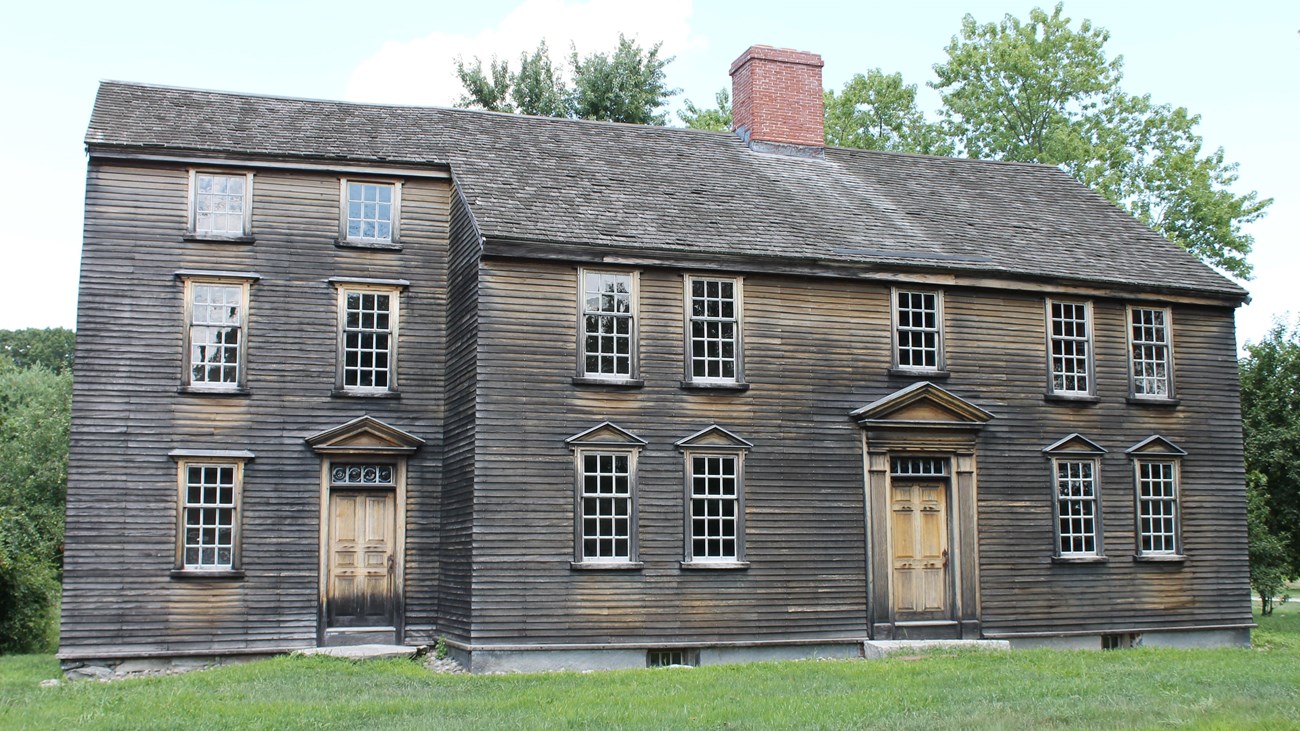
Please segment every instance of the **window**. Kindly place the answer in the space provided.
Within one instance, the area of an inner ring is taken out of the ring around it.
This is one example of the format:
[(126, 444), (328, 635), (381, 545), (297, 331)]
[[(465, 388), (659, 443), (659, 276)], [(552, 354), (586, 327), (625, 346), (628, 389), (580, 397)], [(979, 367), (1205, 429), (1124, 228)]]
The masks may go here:
[(1100, 556), (1099, 535), (1099, 515), (1097, 499), (1097, 461), (1092, 459), (1083, 460), (1059, 458), (1053, 460), (1056, 496), (1057, 542), (1058, 555), (1062, 557), (1077, 557)]
[(180, 461), (181, 508), (180, 513), (179, 568), (184, 571), (230, 571), (237, 568), (239, 528), (237, 514), (243, 466), (239, 461), (216, 461), (212, 462)]
[(399, 292), (396, 288), (352, 285), (343, 285), (339, 291), (340, 353), (339, 379), (343, 392), (376, 394), (396, 391), (396, 356), (399, 304)]
[(1178, 496), (1178, 463), (1173, 460), (1155, 460), (1135, 459), (1137, 487), (1139, 555), (1179, 555)]
[(356, 181), (344, 179), (342, 183), (341, 242), (368, 245), (391, 245), (397, 243), (400, 200), (400, 184), (392, 182)]
[(1049, 321), (1050, 383), (1052, 393), (1070, 396), (1087, 396), (1092, 394), (1092, 366), (1089, 304), (1085, 302), (1077, 303), (1054, 301), (1048, 300)]
[(901, 370), (910, 370), (938, 371), (943, 369), (941, 292), (930, 292), (895, 290), (893, 294), (895, 330), (895, 366)]
[(250, 277), (240, 281), (233, 279), (210, 279), (182, 276), (185, 283), (186, 316), (185, 347), (185, 373), (181, 382), (187, 391), (240, 391), (245, 383), (245, 370), (247, 307)]
[(583, 297), (581, 308), (580, 374), (585, 377), (618, 380), (632, 380), (636, 378), (636, 294), (637, 279), (635, 273), (582, 270), (581, 274)]
[(688, 357), (687, 380), (695, 382), (739, 383), (741, 379), (740, 281), (736, 279), (720, 279), (687, 277), (688, 345)]
[(228, 239), (245, 237), (251, 234), (251, 207), (252, 173), (236, 173), (232, 174), (191, 170), (190, 234), (198, 238)]
[(1162, 308), (1143, 308), (1133, 307), (1129, 309), (1130, 329), (1130, 366), (1132, 395), (1139, 398), (1168, 399), (1172, 397), (1170, 359), (1169, 310)]
[(635, 544), (634, 493), (635, 453), (630, 451), (613, 451), (579, 450), (578, 455), (580, 470), (580, 539), (579, 562), (634, 562)]
[(741, 561), (740, 549), (741, 521), (740, 498), (741, 494), (740, 455), (695, 454), (688, 454), (689, 483), (690, 487), (689, 548), (688, 561)]

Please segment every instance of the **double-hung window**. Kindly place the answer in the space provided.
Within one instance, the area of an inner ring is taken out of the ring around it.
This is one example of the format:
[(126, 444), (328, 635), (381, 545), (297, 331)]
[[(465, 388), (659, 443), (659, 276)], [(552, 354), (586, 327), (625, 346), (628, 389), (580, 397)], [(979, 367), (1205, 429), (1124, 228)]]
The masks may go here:
[(635, 470), (635, 453), (627, 451), (584, 451), (580, 453), (581, 476), (581, 562), (630, 562), (632, 558), (634, 511), (633, 477)]
[(344, 394), (367, 395), (380, 395), (397, 391), (397, 354), (400, 290), (398, 286), (349, 283), (340, 283), (338, 305), (339, 331), (339, 353), (338, 386)]
[(893, 293), (893, 316), (894, 322), (895, 368), (906, 371), (943, 371), (942, 312), (942, 293), (935, 291), (923, 291), (896, 289)]
[(1095, 459), (1058, 458), (1053, 460), (1058, 547), (1058, 555), (1062, 557), (1087, 557), (1100, 555), (1097, 463)]
[(698, 277), (687, 276), (686, 280), (688, 321), (687, 382), (733, 384), (742, 382), (741, 337), (741, 284), (739, 279)]
[(251, 173), (233, 173), (190, 170), (190, 216), (189, 235), (202, 239), (239, 239), (251, 236), (251, 198), (253, 177)]
[(175, 450), (170, 454), (178, 463), (178, 506), (176, 571), (183, 575), (198, 575), (237, 571), (240, 567), (240, 515), (245, 462), (253, 457), (251, 452), (235, 451), (206, 452), (191, 450)]
[(1094, 393), (1090, 305), (1086, 302), (1071, 302), (1055, 300), (1047, 300), (1050, 392), (1057, 395), (1079, 397), (1090, 396)]
[(1176, 555), (1180, 553), (1178, 542), (1179, 535), (1178, 522), (1178, 462), (1171, 460), (1135, 459), (1137, 490), (1139, 555)]
[(182, 386), (186, 391), (240, 392), (246, 384), (247, 324), (249, 288), (256, 275), (232, 274), (223, 277), (217, 272), (208, 272), (201, 276), (179, 271), (185, 286), (185, 350)]
[(581, 377), (615, 381), (631, 381), (637, 379), (637, 275), (633, 272), (580, 270), (582, 300), (580, 305), (579, 372)]
[(744, 466), (746, 453), (753, 445), (716, 424), (675, 443), (684, 456), (685, 484), (685, 544), (683, 568), (745, 568)]
[(1173, 397), (1171, 364), (1171, 344), (1168, 308), (1129, 307), (1129, 330), (1131, 393), (1137, 399), (1169, 399)]
[(340, 243), (364, 246), (395, 247), (398, 242), (401, 188), (397, 182), (343, 179), (341, 192), (342, 200), (340, 219)]

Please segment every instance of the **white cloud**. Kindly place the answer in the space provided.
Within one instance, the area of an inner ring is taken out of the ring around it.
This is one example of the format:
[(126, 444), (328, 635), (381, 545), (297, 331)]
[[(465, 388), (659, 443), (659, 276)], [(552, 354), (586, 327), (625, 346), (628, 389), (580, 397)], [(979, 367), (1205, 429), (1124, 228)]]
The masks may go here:
[(558, 66), (562, 65), (573, 43), (580, 55), (614, 50), (619, 31), (647, 46), (660, 41), (664, 57), (697, 47), (703, 42), (690, 34), (691, 0), (659, 0), (633, 3), (622, 0), (524, 0), (497, 25), (472, 36), (456, 35), (435, 31), (424, 37), (406, 42), (389, 41), (375, 54), (360, 64), (352, 73), (344, 95), (350, 100), (367, 102), (451, 106), (463, 92), (454, 72), (454, 59), (459, 55), (468, 61), (477, 56), (486, 63), (493, 55), (510, 60), (514, 67), (521, 52), (533, 50), (540, 39), (545, 39)]

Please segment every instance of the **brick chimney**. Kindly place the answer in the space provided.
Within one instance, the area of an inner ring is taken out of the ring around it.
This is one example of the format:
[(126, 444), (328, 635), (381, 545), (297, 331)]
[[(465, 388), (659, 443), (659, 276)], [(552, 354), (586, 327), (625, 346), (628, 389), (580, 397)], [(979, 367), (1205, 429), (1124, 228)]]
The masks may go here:
[(752, 149), (798, 155), (819, 156), (824, 146), (824, 118), (823, 113), (822, 58), (817, 54), (756, 44), (746, 50), (732, 65), (729, 72), (733, 82), (732, 103), (733, 129)]

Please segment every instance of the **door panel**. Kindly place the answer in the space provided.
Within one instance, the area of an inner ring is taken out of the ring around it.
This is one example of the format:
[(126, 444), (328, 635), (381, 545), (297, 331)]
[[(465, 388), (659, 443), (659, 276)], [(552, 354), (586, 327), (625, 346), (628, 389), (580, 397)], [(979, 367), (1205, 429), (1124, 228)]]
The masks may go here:
[(393, 492), (367, 493), (333, 491), (330, 496), (329, 572), (328, 593), (326, 600), (328, 627), (392, 626), (395, 606), (395, 496)]
[(891, 517), (894, 609), (899, 620), (947, 619), (949, 611), (948, 546), (946, 483), (921, 481), (897, 482), (892, 486)]

